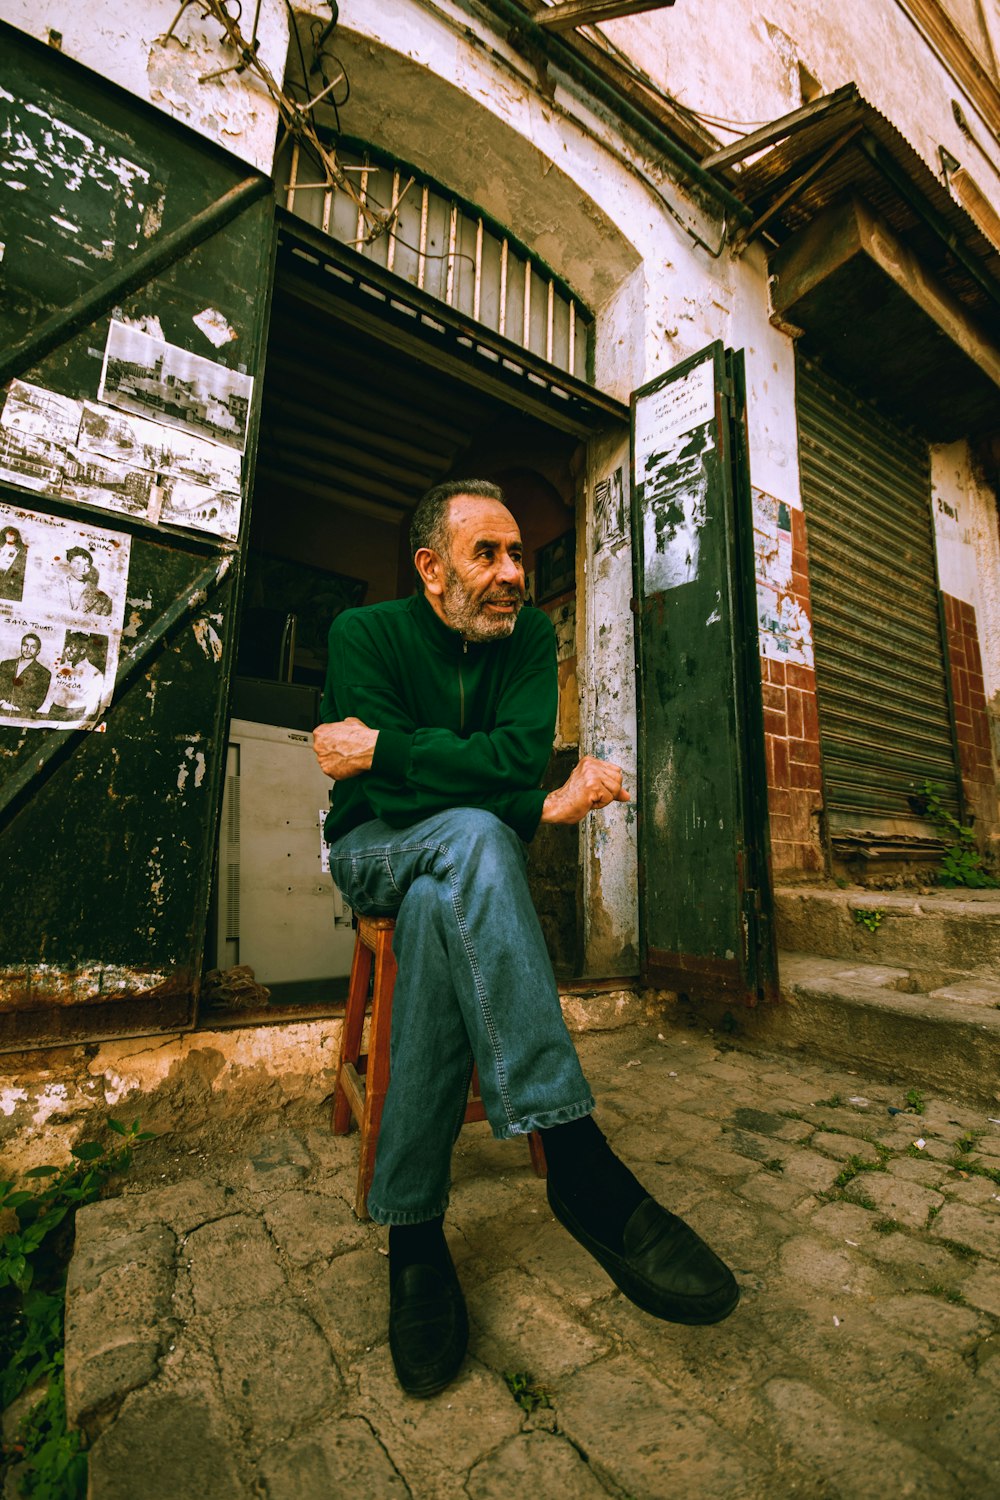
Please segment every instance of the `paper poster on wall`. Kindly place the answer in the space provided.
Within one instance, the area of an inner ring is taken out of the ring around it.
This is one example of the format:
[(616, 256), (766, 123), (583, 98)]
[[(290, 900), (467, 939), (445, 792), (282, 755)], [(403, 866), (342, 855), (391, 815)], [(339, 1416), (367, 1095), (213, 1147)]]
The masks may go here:
[(624, 539), (627, 521), (624, 494), (624, 470), (619, 465), (615, 470), (595, 483), (594, 502), (593, 551), (598, 553), (602, 548)]
[[(160, 523), (185, 525), (235, 539), (238, 532), (241, 503), (240, 480), (241, 460), (235, 450), (184, 431), (103, 405), (84, 403), (76, 452), (76, 472), (64, 484), (63, 495), (128, 511), (138, 509), (148, 513), (155, 507)], [(128, 481), (105, 502), (106, 486), (102, 472), (109, 466), (123, 471)]]
[(25, 382), (13, 381), (0, 416), (0, 476), (26, 488), (160, 524), (185, 526), (234, 540), (238, 534), (241, 511), (241, 458), (235, 449), (179, 429), (94, 402), (76, 401)]
[(224, 445), (243, 453), (246, 445), (253, 378), (114, 320), (110, 325), (98, 398), (106, 403)]
[(637, 481), (642, 483), (663, 466), (672, 464), (690, 453), (703, 451), (713, 445), (703, 429), (715, 418), (714, 366), (711, 359), (705, 359), (686, 374), (641, 397), (635, 407), (635, 464)]
[(21, 727), (96, 728), (112, 699), (123, 627), (130, 548), (129, 537), (0, 503), (0, 723)]
[(83, 403), (39, 387), (15, 380), (11, 383), (0, 416), (0, 477), (25, 488), (59, 494), (69, 449), (76, 440)]
[(714, 449), (715, 390), (713, 361), (708, 357), (681, 376), (640, 397), (635, 404), (635, 484), (642, 517), (644, 552), (644, 584), (647, 594), (671, 589), (696, 580), (699, 571), (700, 535), (707, 519), (708, 479), (703, 458)]
[(752, 493), (758, 630), (761, 655), (767, 658), (809, 666), (815, 662), (809, 614), (802, 599), (798, 597), (794, 587), (791, 512), (786, 504), (754, 487)]

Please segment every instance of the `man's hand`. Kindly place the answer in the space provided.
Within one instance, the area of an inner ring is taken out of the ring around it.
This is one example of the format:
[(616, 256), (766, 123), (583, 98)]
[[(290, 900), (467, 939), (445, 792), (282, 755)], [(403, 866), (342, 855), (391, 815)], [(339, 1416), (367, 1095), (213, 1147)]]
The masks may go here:
[(543, 804), (541, 823), (579, 824), (590, 811), (605, 807), (615, 801), (630, 802), (630, 793), (622, 787), (622, 769), (612, 763), (587, 756), (579, 762), (564, 785), (547, 795)]
[(358, 718), (348, 718), (344, 720), (320, 725), (313, 730), (313, 747), (320, 767), (326, 775), (335, 780), (345, 780), (368, 771), (371, 767), (378, 731), (369, 728)]

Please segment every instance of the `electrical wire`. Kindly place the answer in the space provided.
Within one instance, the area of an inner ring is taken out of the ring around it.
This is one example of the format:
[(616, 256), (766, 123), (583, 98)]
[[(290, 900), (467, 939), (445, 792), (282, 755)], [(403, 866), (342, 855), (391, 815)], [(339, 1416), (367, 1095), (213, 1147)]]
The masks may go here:
[(618, 62), (631, 77), (662, 101), (692, 120), (712, 126), (724, 126), (745, 133), (769, 124), (769, 120), (749, 122), (737, 121), (695, 109), (667, 92), (636, 64), (630, 56), (599, 28), (591, 26), (589, 39), (594, 40), (600, 39), (604, 52), (613, 53)]

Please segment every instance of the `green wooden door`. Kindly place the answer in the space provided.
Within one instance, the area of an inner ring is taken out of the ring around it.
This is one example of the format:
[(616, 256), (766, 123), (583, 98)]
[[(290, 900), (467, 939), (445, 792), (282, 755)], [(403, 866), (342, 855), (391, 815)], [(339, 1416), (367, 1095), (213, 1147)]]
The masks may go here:
[(50, 49), (5, 26), (0, 29), (0, 111), (6, 116), (0, 206), (5, 243), (0, 333), (0, 635), (0, 1045), (5, 1048), (184, 1027), (194, 1019), (215, 839), (241, 542), (247, 528), (273, 238), (270, 180)]
[(649, 982), (700, 996), (730, 996), (750, 1002), (773, 995), (776, 973), (768, 864), (765, 774), (742, 357), (714, 344), (636, 392), (632, 404), (633, 510), (639, 685), (639, 834), (640, 912), (643, 972)]

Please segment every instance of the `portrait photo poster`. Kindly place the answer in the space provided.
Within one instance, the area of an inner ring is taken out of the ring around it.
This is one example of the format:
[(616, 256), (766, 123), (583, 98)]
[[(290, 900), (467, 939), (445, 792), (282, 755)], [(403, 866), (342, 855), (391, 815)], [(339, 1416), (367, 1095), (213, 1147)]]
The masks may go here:
[(112, 701), (123, 629), (131, 538), (60, 517), (45, 515), (0, 503), (0, 723), (16, 727), (95, 729)]

